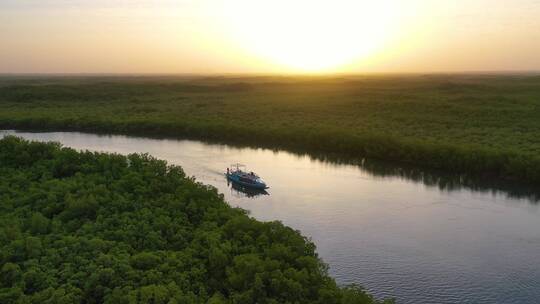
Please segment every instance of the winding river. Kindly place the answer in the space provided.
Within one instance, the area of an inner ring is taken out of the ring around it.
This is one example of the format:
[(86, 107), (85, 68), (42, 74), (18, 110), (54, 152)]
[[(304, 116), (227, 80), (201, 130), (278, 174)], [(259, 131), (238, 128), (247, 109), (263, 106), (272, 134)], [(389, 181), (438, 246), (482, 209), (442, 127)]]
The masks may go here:
[[(249, 210), (252, 216), (260, 220), (279, 220), (309, 236), (316, 244), (320, 255), (329, 266), (329, 273), (341, 284), (357, 283), (364, 286), (377, 297), (394, 297), (401, 303), (540, 303), (540, 213), (537, 193), (528, 191), (491, 188), (487, 186), (452, 182), (416, 171), (364, 163), (353, 165), (321, 160), (284, 151), (235, 147), (188, 140), (155, 139), (112, 135), (108, 136), (71, 132), (32, 132), (0, 131), (0, 136), (12, 134), (32, 140), (55, 141), (76, 149), (122, 153), (147, 153), (183, 167), (186, 173), (201, 182), (215, 186), (231, 205)], [(267, 194), (249, 192), (229, 185), (223, 175), (226, 166), (236, 162), (242, 162), (263, 177), (270, 187)]]

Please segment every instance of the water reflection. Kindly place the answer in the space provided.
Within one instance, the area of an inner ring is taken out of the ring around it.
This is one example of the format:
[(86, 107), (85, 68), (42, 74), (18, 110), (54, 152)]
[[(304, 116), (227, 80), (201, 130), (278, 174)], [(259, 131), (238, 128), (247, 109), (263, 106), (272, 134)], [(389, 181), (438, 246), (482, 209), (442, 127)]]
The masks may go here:
[(226, 179), (227, 181), (227, 186), (230, 188), (232, 196), (238, 198), (245, 198), (243, 197), (251, 198), (255, 198), (260, 196), (269, 195), (269, 194), (266, 190), (249, 188), (236, 183), (230, 181), (230, 180)]
[(308, 157), (324, 163), (328, 166), (338, 167), (344, 165), (353, 165), (358, 167), (375, 177), (382, 178), (400, 178), (404, 180), (422, 184), (428, 187), (435, 187), (442, 191), (449, 191), (447, 192), (466, 190), (483, 193), (490, 193), (493, 195), (502, 195), (508, 198), (517, 199), (523, 199), (533, 204), (538, 204), (540, 201), (540, 190), (537, 186), (517, 181), (496, 179), (487, 177), (481, 177), (427, 169), (414, 166), (363, 158), (359, 160), (345, 157), (333, 154), (316, 154), (304, 152), (291, 152), (300, 157)]
[(538, 188), (528, 184), (523, 184), (516, 181), (504, 181), (491, 178), (482, 178), (468, 175), (418, 169), (410, 166), (403, 166), (393, 165), (374, 160), (369, 160), (365, 159), (360, 162), (360, 167), (375, 176), (380, 177), (397, 177), (423, 184), (429, 187), (436, 187), (442, 191), (460, 191), (464, 189), (484, 193), (490, 193), (493, 195), (503, 195), (509, 198), (520, 199), (525, 199), (534, 204), (538, 204), (540, 200), (540, 193)]

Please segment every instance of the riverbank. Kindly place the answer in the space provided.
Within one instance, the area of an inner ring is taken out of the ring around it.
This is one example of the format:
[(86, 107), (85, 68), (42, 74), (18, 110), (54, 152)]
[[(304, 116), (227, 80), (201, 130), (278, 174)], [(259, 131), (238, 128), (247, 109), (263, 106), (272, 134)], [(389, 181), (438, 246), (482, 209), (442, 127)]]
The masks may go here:
[(197, 138), (223, 142), (301, 150), (317, 153), (335, 153), (358, 159), (365, 157), (396, 162), (433, 169), (533, 184), (540, 181), (540, 120), (540, 77), (527, 75), (497, 76), (434, 75), (430, 76), (385, 76), (326, 78), (254, 77), (195, 78), (187, 77), (147, 77), (3, 78), (0, 82), (0, 100), (5, 110), (0, 113), (0, 128), (70, 130), (108, 133)]
[(3, 195), (0, 207), (0, 262), (3, 266), (0, 273), (0, 303), (26, 302), (37, 303), (47, 300), (74, 302), (90, 301), (117, 303), (132, 301), (163, 303), (174, 301), (185, 303), (273, 302), (326, 303), (378, 303), (361, 288), (354, 286), (340, 288), (327, 273), (327, 267), (318, 257), (313, 243), (296, 231), (277, 222), (260, 222), (247, 216), (244, 210), (230, 207), (215, 189), (201, 184), (186, 176), (182, 169), (146, 155), (134, 154), (127, 156), (115, 154), (80, 152), (51, 143), (31, 143), (15, 137), (0, 138), (0, 188)]

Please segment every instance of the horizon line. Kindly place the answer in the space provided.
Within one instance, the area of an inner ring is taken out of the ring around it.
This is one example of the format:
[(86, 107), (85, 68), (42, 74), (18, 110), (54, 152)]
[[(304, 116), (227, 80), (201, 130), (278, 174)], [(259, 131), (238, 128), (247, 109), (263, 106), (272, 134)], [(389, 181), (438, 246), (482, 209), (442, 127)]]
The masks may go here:
[(47, 76), (52, 77), (145, 77), (223, 77), (240, 76), (263, 77), (296, 77), (300, 76), (307, 77), (357, 76), (382, 75), (396, 75), (411, 76), (434, 75), (510, 75), (540, 75), (540, 70), (472, 70), (468, 71), (440, 71), (418, 72), (357, 72), (307, 73), (292, 73), (288, 72), (284, 73), (270, 72), (226, 72), (204, 73), (174, 72), (168, 72), (164, 73), (160, 72), (0, 72), (0, 77), (12, 76), (35, 77)]

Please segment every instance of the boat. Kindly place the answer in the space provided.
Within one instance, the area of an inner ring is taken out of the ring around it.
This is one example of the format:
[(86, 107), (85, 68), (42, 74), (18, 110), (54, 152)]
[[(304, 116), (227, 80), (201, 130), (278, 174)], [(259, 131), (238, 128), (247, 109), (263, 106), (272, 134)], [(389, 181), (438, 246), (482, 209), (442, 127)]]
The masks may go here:
[(263, 190), (268, 188), (264, 181), (256, 174), (253, 172), (248, 172), (245, 165), (239, 164), (233, 164), (227, 168), (227, 172), (225, 174), (228, 180), (239, 185), (250, 188)]

